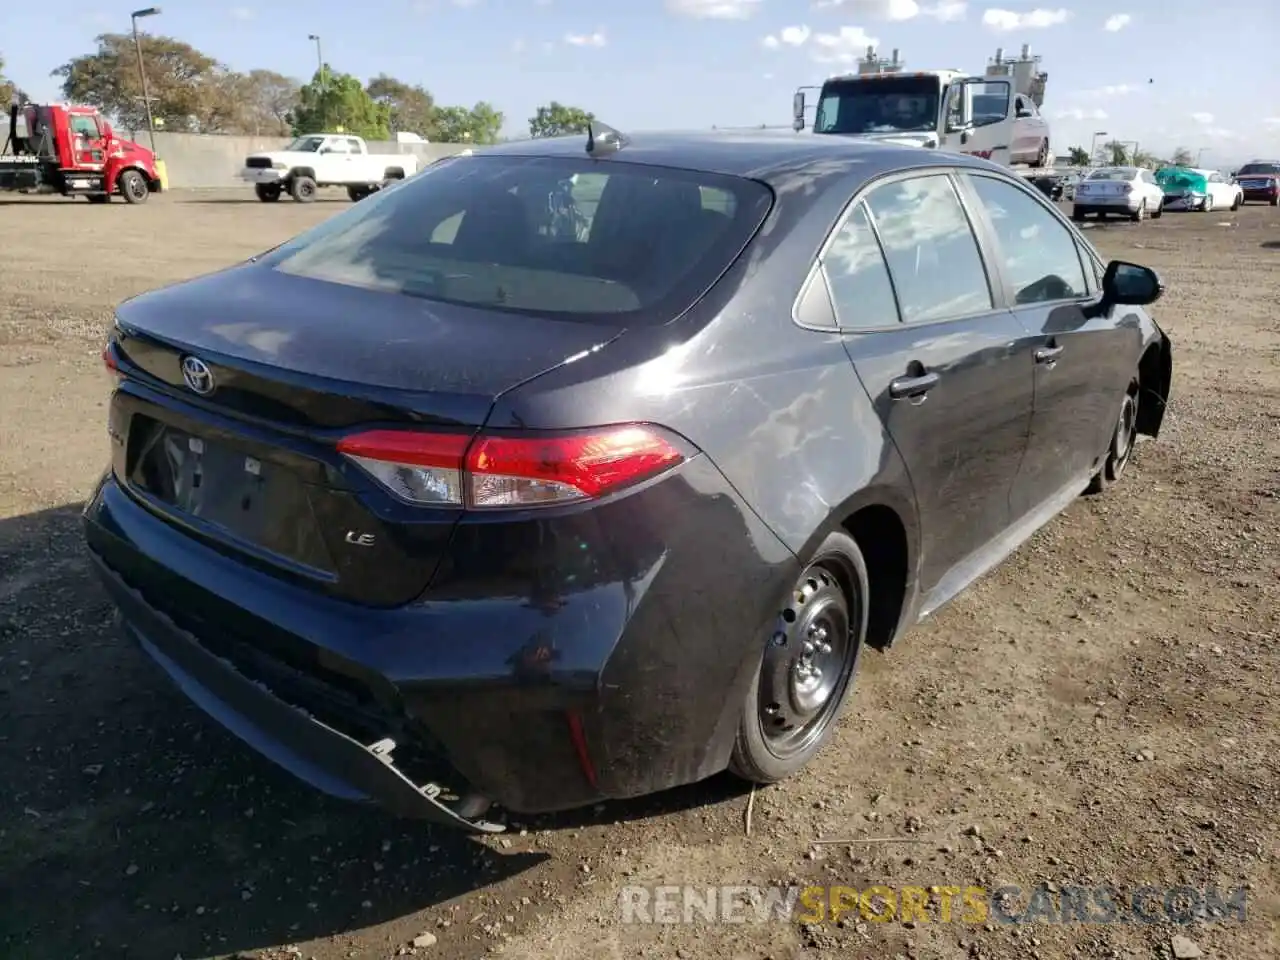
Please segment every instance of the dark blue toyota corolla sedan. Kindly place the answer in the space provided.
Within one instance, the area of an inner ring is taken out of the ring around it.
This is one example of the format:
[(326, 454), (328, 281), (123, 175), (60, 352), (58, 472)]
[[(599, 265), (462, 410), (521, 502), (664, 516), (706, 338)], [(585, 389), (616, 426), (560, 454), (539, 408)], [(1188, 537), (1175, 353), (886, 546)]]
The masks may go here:
[(103, 358), (117, 379), (109, 413), (114, 459), (86, 510), (87, 543), (129, 633), (195, 702), (249, 744), (313, 785), (341, 797), (374, 799), (394, 812), (481, 830), (501, 829), (489, 806), (534, 813), (647, 793), (730, 769), (755, 782), (776, 782), (808, 761), (831, 734), (865, 646), (882, 649), (990, 569), (1088, 487), (1098, 491), (1121, 477), (1138, 435), (1157, 436), (1171, 384), (1171, 345), (1143, 308), (1162, 293), (1154, 272), (1099, 256), (1045, 198), (1011, 173), (981, 160), (922, 149), (781, 134), (620, 135), (603, 127), (595, 136), (515, 143), (437, 165), (249, 262), (123, 303)]

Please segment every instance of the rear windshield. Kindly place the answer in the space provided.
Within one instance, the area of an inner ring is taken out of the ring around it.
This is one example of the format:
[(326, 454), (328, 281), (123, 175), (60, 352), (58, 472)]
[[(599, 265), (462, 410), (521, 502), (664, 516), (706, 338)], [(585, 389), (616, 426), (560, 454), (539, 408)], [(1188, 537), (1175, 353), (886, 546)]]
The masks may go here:
[(732, 264), (769, 212), (773, 197), (767, 186), (751, 180), (607, 160), (474, 156), (450, 160), (369, 199), (282, 246), (263, 260), (280, 272), (433, 300), (560, 317), (631, 322), (642, 312), (653, 322), (663, 323), (686, 310)]
[(1261, 162), (1246, 164), (1237, 171), (1237, 175), (1280, 174), (1280, 163)]
[(1109, 168), (1096, 170), (1088, 176), (1088, 180), (1107, 180), (1128, 181), (1134, 179), (1136, 175), (1136, 171), (1131, 168)]

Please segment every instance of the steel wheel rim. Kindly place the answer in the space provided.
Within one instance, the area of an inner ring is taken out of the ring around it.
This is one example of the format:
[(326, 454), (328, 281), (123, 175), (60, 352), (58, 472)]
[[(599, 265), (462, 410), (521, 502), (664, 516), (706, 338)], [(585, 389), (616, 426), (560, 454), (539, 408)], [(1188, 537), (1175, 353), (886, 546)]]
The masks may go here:
[(125, 189), (127, 194), (135, 198), (140, 198), (143, 192), (144, 185), (142, 183), (140, 178), (135, 176), (126, 177), (125, 184)]
[(793, 623), (784, 619), (770, 640), (763, 659), (758, 696), (758, 717), (765, 746), (774, 756), (784, 760), (804, 751), (822, 736), (837, 712), (852, 673), (857, 650), (850, 628), (852, 622), (848, 603), (836, 577), (826, 568), (815, 564), (800, 580), (797, 592), (807, 598), (795, 610)]
[(1136, 421), (1137, 404), (1133, 394), (1127, 394), (1122, 404), (1121, 416), (1117, 428), (1113, 460), (1114, 464), (1113, 473), (1118, 476), (1123, 470), (1131, 454)]

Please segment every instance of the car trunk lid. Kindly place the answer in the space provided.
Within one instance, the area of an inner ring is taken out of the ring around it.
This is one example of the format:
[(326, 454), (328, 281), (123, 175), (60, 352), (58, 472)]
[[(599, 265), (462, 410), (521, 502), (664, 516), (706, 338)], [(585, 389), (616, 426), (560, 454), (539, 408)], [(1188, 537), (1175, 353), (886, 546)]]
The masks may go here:
[(250, 264), (135, 299), (120, 308), (111, 356), (125, 378), (112, 403), (112, 431), (118, 442), (114, 472), (138, 498), (195, 537), (273, 573), (305, 582), (332, 594), (381, 606), (408, 602), (425, 589), (458, 517), (457, 509), (414, 506), (397, 499), (336, 450), (337, 440), (358, 428), (396, 426), (473, 433), (484, 423), (497, 395), (614, 337), (617, 328), (457, 306), (282, 274), (258, 264)]

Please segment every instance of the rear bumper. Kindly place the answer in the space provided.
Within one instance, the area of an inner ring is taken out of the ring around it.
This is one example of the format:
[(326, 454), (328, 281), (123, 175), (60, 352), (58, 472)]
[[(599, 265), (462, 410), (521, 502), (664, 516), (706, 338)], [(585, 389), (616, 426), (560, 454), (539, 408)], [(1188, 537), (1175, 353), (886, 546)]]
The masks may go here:
[(1074, 208), (1077, 212), (1090, 213), (1105, 213), (1128, 214), (1136, 213), (1140, 203), (1140, 198), (1132, 197), (1119, 197), (1115, 198), (1099, 197), (1081, 197), (1077, 194), (1074, 203)]
[[(180, 531), (139, 503), (108, 473), (85, 509), (86, 539), (128, 629), (196, 703), (257, 750), (314, 786), (339, 796), (371, 798), (397, 813), (479, 829), (435, 795), (435, 784), (491, 799), (514, 812), (536, 813), (640, 795), (701, 779), (725, 768), (736, 731), (737, 706), (748, 687), (780, 596), (796, 574), (795, 559), (755, 518), (705, 457), (696, 457), (671, 478), (628, 497), (604, 518), (580, 514), (551, 550), (586, 550), (607, 568), (592, 582), (549, 599), (510, 579), (474, 594), (470, 573), (453, 587), (443, 575), (423, 603), (376, 609), (341, 601), (259, 572)], [(516, 542), (489, 523), (455, 538), (475, 540), (468, 554), (496, 556), (495, 536)], [(636, 554), (614, 562), (622, 529), (652, 536)], [(395, 741), (394, 765), (373, 748), (384, 740)], [(525, 560), (532, 571), (555, 561), (532, 554)]]
[(118, 609), (127, 631), (193, 702), (254, 749), (304, 781), (330, 795), (349, 800), (374, 800), (398, 816), (424, 819), (481, 832), (501, 832), (501, 825), (461, 816), (449, 802), (449, 791), (436, 783), (413, 783), (393, 762), (394, 741), (384, 740), (367, 745), (330, 727), (298, 707), (292, 706), (236, 670), (234, 666), (204, 649), (196, 638), (155, 609), (94, 553), (97, 570)]

